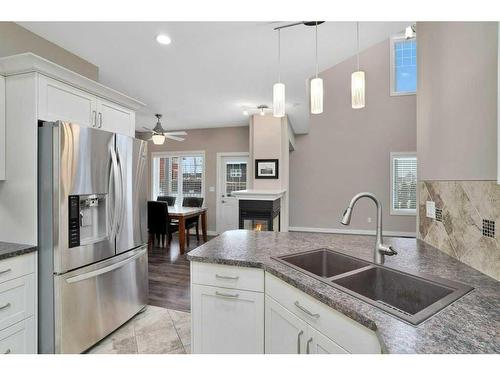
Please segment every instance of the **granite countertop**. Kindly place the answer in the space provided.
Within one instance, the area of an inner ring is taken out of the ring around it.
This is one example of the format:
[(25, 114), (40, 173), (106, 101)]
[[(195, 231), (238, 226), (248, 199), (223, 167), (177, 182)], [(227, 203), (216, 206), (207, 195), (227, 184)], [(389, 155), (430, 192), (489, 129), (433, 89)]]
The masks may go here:
[(188, 253), (188, 259), (196, 261), (262, 268), (338, 311), (355, 320), (376, 332), (386, 353), (500, 353), (500, 283), (453, 258), (420, 240), (409, 238), (386, 237), (384, 242), (392, 246), (398, 251), (398, 255), (386, 258), (385, 266), (426, 274), (464, 283), (474, 287), (473, 291), (448, 306), (418, 326), (406, 323), (379, 309), (314, 278), (272, 259), (271, 256), (277, 256), (321, 248), (328, 248), (363, 259), (371, 261), (375, 237), (368, 236), (294, 232), (290, 233), (258, 232), (242, 230), (226, 232)]
[(37, 251), (37, 247), (33, 245), (27, 245), (14, 243), (4, 242), (0, 242), (0, 260), (25, 254)]

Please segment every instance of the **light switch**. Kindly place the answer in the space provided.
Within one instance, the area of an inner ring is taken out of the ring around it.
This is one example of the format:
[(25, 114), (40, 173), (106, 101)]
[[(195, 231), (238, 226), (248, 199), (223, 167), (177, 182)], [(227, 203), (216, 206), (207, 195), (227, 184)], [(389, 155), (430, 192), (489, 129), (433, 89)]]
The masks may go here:
[(429, 218), (435, 219), (436, 217), (435, 201), (426, 201), (426, 216)]
[(210, 186), (209, 188), (209, 192), (215, 192), (215, 187), (214, 186)]

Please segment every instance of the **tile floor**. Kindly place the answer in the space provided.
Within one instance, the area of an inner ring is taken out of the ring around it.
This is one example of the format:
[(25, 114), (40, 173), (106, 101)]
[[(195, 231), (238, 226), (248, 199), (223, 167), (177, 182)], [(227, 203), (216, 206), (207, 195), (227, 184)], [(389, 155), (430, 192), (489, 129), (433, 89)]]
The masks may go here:
[(155, 306), (148, 305), (146, 310), (136, 316), (124, 325), (90, 349), (87, 353), (90, 354), (183, 354), (190, 353), (190, 313), (173, 310)]

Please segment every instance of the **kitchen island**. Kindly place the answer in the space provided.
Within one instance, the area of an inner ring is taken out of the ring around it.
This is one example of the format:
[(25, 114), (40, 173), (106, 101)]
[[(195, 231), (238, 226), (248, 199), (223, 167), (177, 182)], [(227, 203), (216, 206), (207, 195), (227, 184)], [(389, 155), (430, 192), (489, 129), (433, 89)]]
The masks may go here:
[[(500, 283), (419, 240), (410, 238), (385, 238), (385, 242), (398, 250), (398, 255), (386, 258), (386, 266), (431, 276), (436, 276), (470, 285), (475, 289), (417, 326), (402, 321), (384, 311), (321, 281), (271, 258), (294, 253), (322, 248), (327, 248), (368, 261), (372, 260), (374, 237), (368, 236), (294, 232), (290, 233), (259, 232), (240, 230), (226, 232), (187, 254), (192, 266), (192, 282), (206, 283), (196, 275), (196, 266), (208, 263), (219, 265), (235, 266), (239, 269), (261, 269), (265, 274), (266, 285), (241, 289), (266, 291), (266, 304), (268, 300), (267, 289), (276, 279), (327, 306), (335, 313), (351, 320), (355, 329), (362, 326), (377, 336), (382, 353), (500, 353)], [(193, 298), (192, 310), (193, 320), (200, 313)], [(301, 335), (299, 330), (297, 352), (301, 353)], [(233, 297), (238, 294), (218, 292), (220, 296)], [(341, 346), (339, 352), (357, 352)], [(371, 340), (367, 334), (357, 341)], [(193, 324), (193, 335), (196, 339), (197, 326)], [(264, 308), (259, 301), (255, 309)], [(254, 339), (261, 340), (258, 334)], [(307, 353), (310, 349), (307, 342)]]

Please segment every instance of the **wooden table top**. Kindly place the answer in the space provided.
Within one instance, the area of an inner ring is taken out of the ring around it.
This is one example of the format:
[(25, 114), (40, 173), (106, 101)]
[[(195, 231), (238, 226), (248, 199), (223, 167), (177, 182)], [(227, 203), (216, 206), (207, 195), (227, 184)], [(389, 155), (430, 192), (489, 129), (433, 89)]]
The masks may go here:
[(168, 207), (169, 215), (172, 216), (190, 216), (203, 213), (207, 210), (207, 208), (201, 207), (192, 207), (174, 206), (170, 206)]

